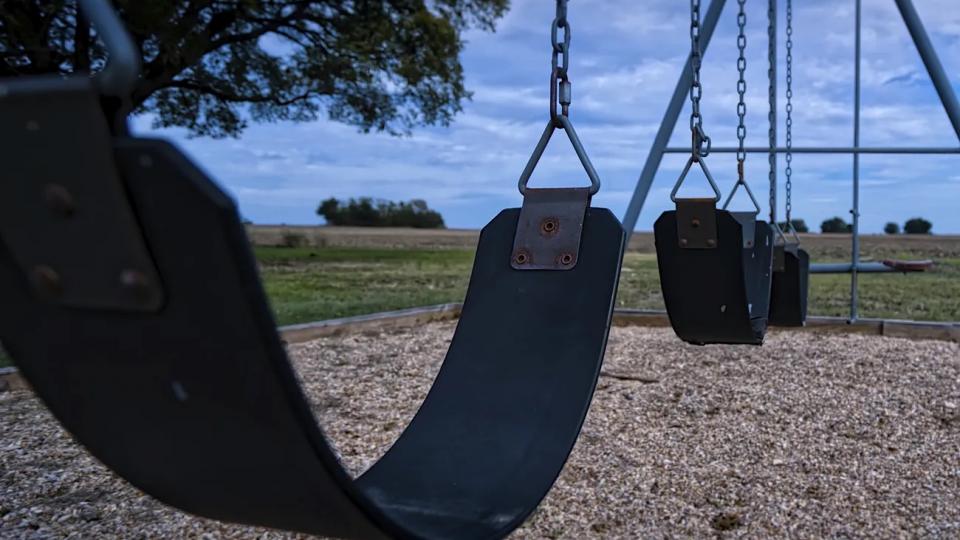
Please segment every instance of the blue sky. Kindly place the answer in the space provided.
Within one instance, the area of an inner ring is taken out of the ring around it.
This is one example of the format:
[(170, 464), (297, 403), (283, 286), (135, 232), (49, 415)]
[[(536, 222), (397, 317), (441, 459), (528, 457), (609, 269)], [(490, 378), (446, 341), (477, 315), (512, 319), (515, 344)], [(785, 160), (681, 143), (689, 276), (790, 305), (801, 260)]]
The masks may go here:
[[(329, 121), (251, 125), (240, 139), (189, 139), (182, 130), (151, 130), (149, 116), (135, 119), (132, 126), (140, 134), (158, 134), (178, 142), (236, 198), (244, 216), (258, 223), (314, 224), (323, 222), (314, 212), (319, 200), (329, 197), (371, 196), (393, 200), (421, 198), (443, 213), (449, 227), (480, 228), (502, 208), (521, 204), (515, 183), (547, 119), (552, 1), (516, 0), (494, 33), (469, 32), (463, 59), (467, 85), (475, 94), (449, 128), (420, 128), (408, 137), (356, 133), (356, 129)], [(574, 98), (570, 116), (604, 183), (593, 205), (608, 207), (622, 217), (688, 50), (688, 2), (676, 0), (570, 0), (569, 15), (573, 32), (570, 67)], [(957, 140), (892, 0), (864, 0), (862, 145), (956, 146)], [(852, 141), (853, 1), (796, 0), (794, 23), (794, 145), (850, 145)], [(933, 221), (935, 233), (960, 233), (960, 156), (867, 156), (861, 158), (861, 213), (864, 232), (880, 232), (884, 223), (921, 215)], [(734, 146), (736, 121), (736, 2), (729, 1), (703, 66), (704, 128), (718, 146)], [(797, 155), (794, 159), (794, 215), (815, 226), (834, 214), (850, 218), (851, 156)], [(747, 145), (766, 145), (766, 1), (748, 0)], [(914, 0), (956, 90), (960, 84), (960, 7), (955, 0)], [(563, 136), (554, 138), (530, 183), (535, 186), (586, 185), (586, 177)], [(668, 194), (686, 158), (669, 155), (663, 162), (636, 229), (649, 230), (658, 214), (671, 206)], [(747, 162), (748, 180), (764, 206), (767, 199), (767, 156), (751, 155)], [(734, 156), (717, 154), (708, 159), (722, 190), (729, 190), (735, 178)], [(686, 108), (672, 137), (675, 145), (689, 144)], [(781, 42), (781, 123), (783, 112), (783, 46)]]

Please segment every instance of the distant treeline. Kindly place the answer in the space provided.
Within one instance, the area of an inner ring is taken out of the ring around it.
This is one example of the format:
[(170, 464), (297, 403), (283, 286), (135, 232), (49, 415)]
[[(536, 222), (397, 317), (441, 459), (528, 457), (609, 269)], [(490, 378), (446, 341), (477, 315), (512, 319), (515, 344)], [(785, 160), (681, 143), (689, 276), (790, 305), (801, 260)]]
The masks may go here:
[(325, 219), (328, 225), (340, 226), (385, 227), (440, 228), (445, 228), (444, 221), (440, 213), (430, 209), (423, 199), (414, 199), (407, 202), (396, 202), (364, 197), (342, 201), (332, 198), (322, 201), (317, 209), (317, 214)]
[[(916, 217), (907, 220), (904, 224), (902, 229), (902, 233), (907, 234), (921, 235), (932, 234), (932, 223), (921, 217)], [(821, 227), (821, 232), (825, 234), (836, 233), (852, 233), (853, 225), (848, 223), (840, 217), (834, 217), (822, 222)], [(884, 233), (891, 235), (901, 234), (901, 229), (900, 225), (894, 222), (887, 222), (884, 227)]]

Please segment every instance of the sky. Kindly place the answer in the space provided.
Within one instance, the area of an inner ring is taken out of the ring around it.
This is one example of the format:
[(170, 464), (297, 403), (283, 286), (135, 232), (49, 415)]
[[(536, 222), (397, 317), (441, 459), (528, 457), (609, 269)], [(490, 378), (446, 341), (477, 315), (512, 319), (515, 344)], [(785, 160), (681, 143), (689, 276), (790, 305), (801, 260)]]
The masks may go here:
[[(237, 139), (189, 138), (182, 129), (152, 130), (150, 116), (136, 117), (131, 125), (137, 134), (163, 136), (176, 142), (237, 199), (243, 217), (262, 224), (321, 224), (315, 208), (322, 199), (366, 196), (394, 200), (425, 199), (454, 228), (480, 228), (503, 208), (522, 204), (515, 184), (549, 117), (550, 26), (555, 3), (547, 0), (515, 0), (494, 33), (468, 31), (462, 59), (467, 86), (474, 94), (450, 127), (417, 128), (410, 137), (359, 133), (356, 128), (332, 122), (253, 124)], [(593, 203), (622, 217), (689, 50), (689, 3), (676, 0), (570, 0), (568, 17), (572, 28), (570, 76), (574, 86), (570, 116), (603, 184)], [(861, 145), (866, 146), (958, 146), (958, 141), (892, 0), (863, 0)], [(796, 0), (794, 10), (794, 146), (852, 146), (853, 133), (853, 0)], [(960, 233), (960, 156), (865, 155), (861, 159), (861, 231), (878, 234), (886, 222), (922, 216), (933, 222), (935, 233)], [(736, 144), (736, 2), (729, 0), (705, 58), (702, 72), (704, 129), (717, 147)], [(793, 159), (793, 215), (813, 226), (834, 215), (849, 220), (852, 201), (852, 157), (843, 155), (795, 155)], [(747, 146), (767, 145), (766, 1), (747, 0)], [(915, 0), (916, 7), (956, 91), (960, 83), (960, 7), (955, 0)], [(543, 187), (586, 185), (588, 180), (565, 137), (556, 134), (529, 185)], [(637, 230), (650, 230), (658, 214), (672, 207), (668, 195), (687, 157), (675, 154), (665, 157), (637, 224)], [(768, 156), (751, 153), (746, 162), (747, 179), (767, 213)], [(733, 154), (715, 154), (706, 159), (723, 192), (734, 185), (736, 167)], [(779, 43), (780, 145), (784, 144), (784, 43)], [(673, 133), (672, 146), (689, 145), (688, 103)], [(784, 159), (781, 155), (778, 170), (782, 217)], [(780, 0), (780, 39), (784, 37), (784, 0)], [(696, 178), (689, 193), (697, 193)]]

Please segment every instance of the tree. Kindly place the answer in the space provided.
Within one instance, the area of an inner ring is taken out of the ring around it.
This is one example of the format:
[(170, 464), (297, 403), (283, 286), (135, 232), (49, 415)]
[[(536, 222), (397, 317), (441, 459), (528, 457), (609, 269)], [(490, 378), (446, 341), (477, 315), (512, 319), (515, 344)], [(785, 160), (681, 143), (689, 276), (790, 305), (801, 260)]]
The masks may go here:
[(887, 222), (884, 227), (884, 232), (889, 235), (895, 235), (900, 234), (900, 227), (897, 223), (893, 222)]
[[(186, 127), (192, 135), (220, 137), (240, 135), (250, 118), (254, 121), (313, 120), (323, 111), (331, 119), (357, 126), (363, 131), (408, 132), (417, 125), (447, 125), (470, 96), (464, 85), (463, 70), (459, 60), (465, 30), (475, 27), (491, 32), (508, 7), (509, 0), (332, 0), (306, 1), (246, 0), (113, 0), (143, 56), (143, 73), (128, 106), (136, 113), (151, 111), (157, 127)], [(92, 38), (89, 24), (77, 14), (75, 0), (0, 0), (0, 77), (45, 73), (67, 73), (102, 68), (106, 55), (101, 42)]]
[[(791, 219), (791, 222), (795, 231), (798, 233), (805, 233), (809, 232), (809, 228), (803, 219)], [(781, 230), (785, 231), (788, 229), (786, 220), (782, 222), (778, 222), (778, 226), (779, 226)]]
[(436, 211), (430, 210), (426, 202), (421, 199), (415, 199), (408, 202), (397, 202), (377, 200), (367, 197), (355, 198), (344, 203), (334, 198), (327, 199), (321, 202), (317, 209), (317, 214), (324, 217), (328, 225), (339, 226), (400, 227), (427, 228), (445, 228), (442, 216)]
[(915, 217), (906, 221), (903, 228), (904, 233), (909, 234), (930, 234), (932, 229), (932, 223), (921, 217)]
[(840, 217), (834, 217), (822, 222), (821, 227), (821, 232), (826, 234), (831, 233), (847, 233), (852, 232), (852, 225), (848, 224)]

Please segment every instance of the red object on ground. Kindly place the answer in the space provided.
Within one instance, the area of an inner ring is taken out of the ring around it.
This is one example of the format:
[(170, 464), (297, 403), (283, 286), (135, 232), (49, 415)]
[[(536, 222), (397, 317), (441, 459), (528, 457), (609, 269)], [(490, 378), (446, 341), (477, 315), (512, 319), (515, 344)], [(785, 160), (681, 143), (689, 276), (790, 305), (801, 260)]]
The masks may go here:
[(934, 267), (934, 262), (931, 260), (883, 260), (882, 263), (883, 264), (898, 271), (907, 272), (922, 272)]

